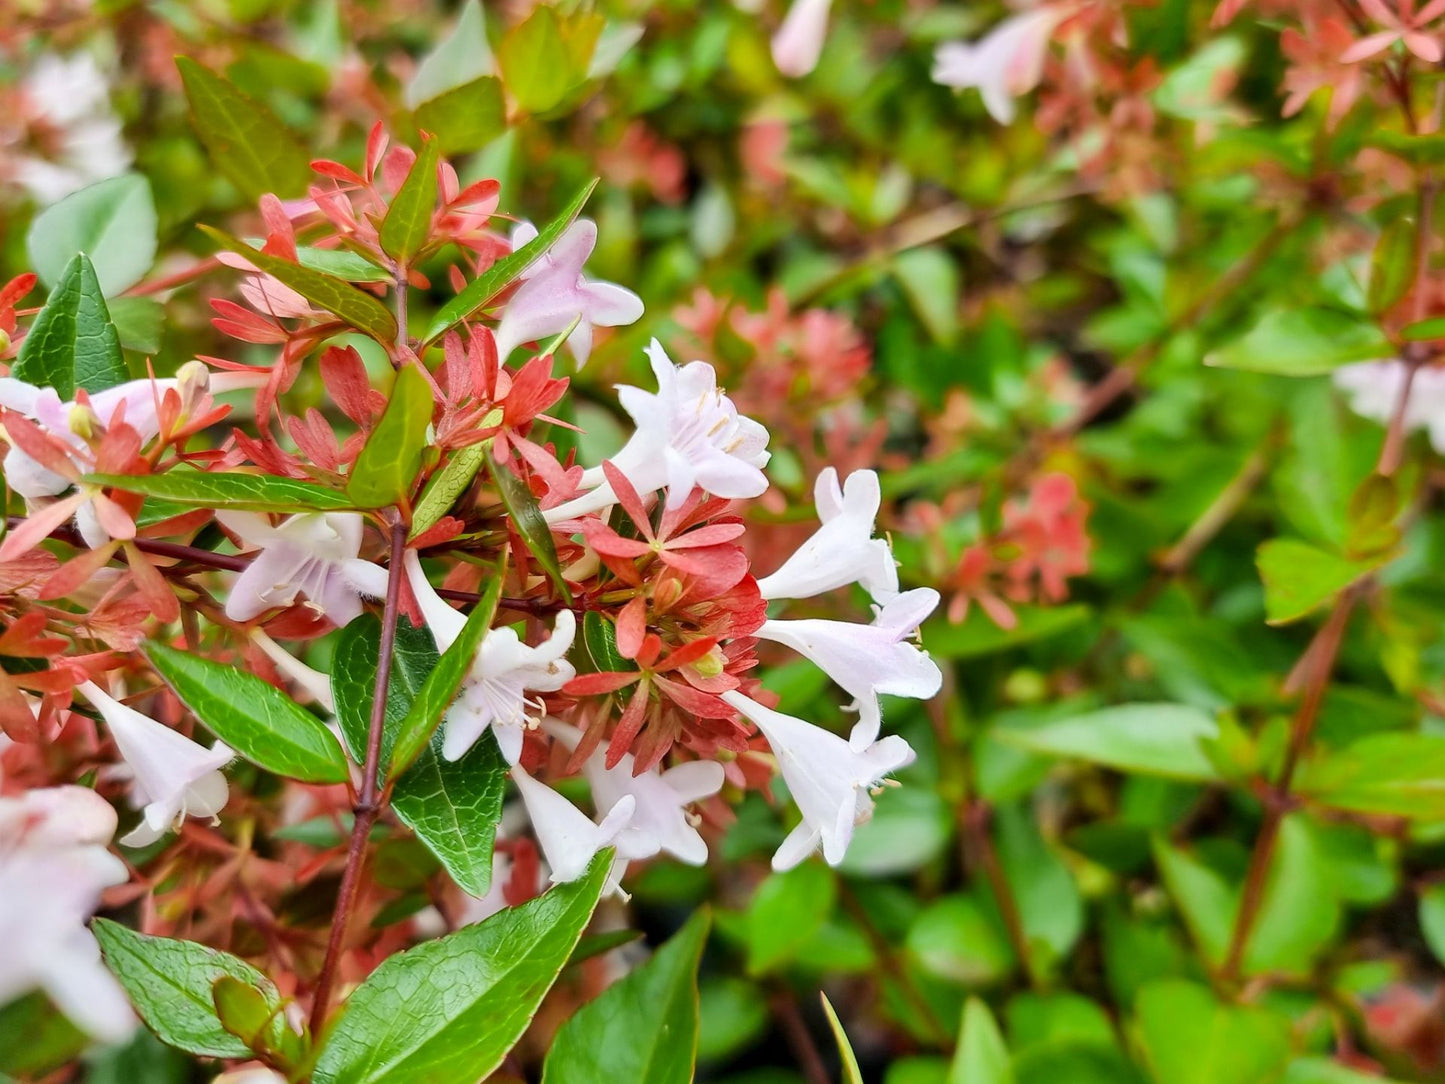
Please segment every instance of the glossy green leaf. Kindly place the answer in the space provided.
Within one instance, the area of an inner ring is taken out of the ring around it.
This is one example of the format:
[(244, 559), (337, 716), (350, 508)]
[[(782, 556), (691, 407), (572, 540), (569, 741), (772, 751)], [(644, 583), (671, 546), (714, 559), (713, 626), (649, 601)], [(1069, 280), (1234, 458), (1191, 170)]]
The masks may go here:
[(1420, 893), (1418, 914), (1422, 933), (1437, 961), (1445, 963), (1445, 883), (1436, 882), (1428, 886)]
[(416, 107), (413, 119), (419, 131), (434, 134), (445, 154), (461, 154), (478, 150), (506, 130), (506, 102), (501, 82), (494, 76), (486, 75), (439, 94)]
[(470, 673), (496, 613), (504, 577), (503, 571), (499, 569), (490, 576), (480, 599), (474, 606), (457, 638), (443, 653), (416, 694), (406, 714), (400, 722), (390, 761), (389, 774), (398, 776), (408, 768), (431, 740), (448, 709), (455, 700), (463, 682)]
[(1266, 618), (1270, 624), (1284, 624), (1308, 615), (1329, 602), (1380, 563), (1378, 556), (1369, 560), (1350, 560), (1296, 539), (1280, 538), (1261, 544), (1257, 554), (1257, 565), (1265, 587)]
[(280, 995), (272, 983), (258, 970), (237, 957), (194, 942), (144, 935), (107, 919), (96, 918), (91, 925), (110, 969), (119, 979), (144, 1022), (164, 1043), (195, 1055), (225, 1058), (250, 1057), (250, 1047), (225, 1029), (214, 1008), (213, 985), (220, 979), (229, 977), (256, 991), (272, 1011), (280, 1007)]
[(374, 296), (358, 289), (342, 279), (299, 263), (261, 251), (222, 231), (203, 225), (198, 227), (223, 248), (240, 254), (262, 271), (271, 275), (294, 290), (311, 303), (333, 314), (351, 326), (388, 347), (394, 345), (398, 330), (394, 316), (388, 308)]
[(253, 1051), (264, 1046), (266, 1032), (277, 1019), (276, 1006), (261, 989), (249, 982), (243, 981), (231, 975), (224, 975), (214, 980), (211, 990), (215, 1014), (223, 1028)]
[(1081, 759), (1119, 770), (1182, 779), (1209, 781), (1219, 778), (1217, 769), (1204, 752), (1203, 743), (1218, 737), (1218, 725), (1208, 713), (1185, 704), (1123, 704), (1034, 728), (997, 728), (991, 733), (999, 740), (1037, 753)]
[(469, 487), (486, 459), (489, 441), (482, 441), (456, 450), (441, 470), (433, 473), (415, 506), (410, 537), (415, 538), (429, 529), (451, 510), (456, 501)]
[(746, 912), (747, 967), (750, 974), (757, 975), (776, 970), (793, 958), (807, 941), (822, 928), (832, 912), (837, 890), (835, 873), (820, 862), (809, 861), (783, 872), (772, 873), (760, 885)]
[(438, 185), (437, 170), (440, 146), (436, 139), (427, 137), (405, 180), (389, 205), (379, 231), (379, 239), (383, 250), (404, 266), (408, 266), (430, 237), (432, 219), (436, 208)]
[(349, 777), (347, 760), (339, 744), (322, 722), (278, 689), (252, 674), (158, 643), (150, 643), (145, 651), (153, 666), (208, 729), (240, 755), (269, 771), (306, 783), (345, 783)]
[(550, 527), (545, 520), (534, 497), (524, 481), (516, 476), (509, 467), (492, 459), (491, 464), (491, 475), (512, 520), (512, 526), (521, 537), (535, 560), (547, 574), (558, 594), (564, 602), (571, 602), (570, 588), (563, 577)]
[(94, 267), (86, 255), (80, 252), (70, 259), (26, 337), (22, 340), (19, 353), (9, 375), (37, 386), (53, 388), (63, 401), (71, 399), (79, 388), (95, 393), (125, 382), (129, 378), (116, 329), (111, 320)]
[(1429, 341), (1445, 337), (1445, 317), (1434, 317), (1410, 324), (1402, 329), (1401, 336), (1405, 341)]
[(1382, 232), (1372, 256), (1368, 289), (1368, 303), (1371, 311), (1377, 313), (1385, 312), (1399, 301), (1409, 288), (1415, 277), (1417, 244), (1419, 231), (1413, 219), (1401, 216), (1390, 222)]
[(971, 997), (965, 1005), (958, 1044), (949, 1071), (947, 1084), (1014, 1084), (1014, 1076), (1008, 1051), (995, 1019), (986, 1004), (977, 997)]
[(1183, 980), (1167, 979), (1145, 986), (1137, 999), (1137, 1024), (1144, 1052), (1158, 1082), (1172, 1084), (1265, 1084), (1276, 1079), (1291, 1055), (1290, 1021), (1263, 1008), (1221, 1004), (1207, 988)]
[(1377, 147), (1416, 165), (1428, 165), (1445, 163), (1445, 134), (1435, 132), (1420, 134), (1402, 132), (1384, 128), (1380, 128), (1370, 132), (1365, 139), (1367, 145)]
[(149, 183), (141, 174), (128, 173), (92, 184), (51, 205), (36, 216), (26, 233), (26, 250), (31, 266), (47, 286), (55, 287), (76, 254), (84, 252), (93, 265), (103, 296), (110, 298), (139, 281), (150, 269), (156, 254), (158, 221)]
[(115, 327), (122, 348), (144, 354), (153, 355), (159, 352), (163, 343), (166, 324), (166, 314), (164, 305), (153, 297), (123, 296), (110, 299), (107, 303), (111, 320)]
[(99, 474), (85, 476), (86, 482), (138, 493), (183, 505), (250, 511), (305, 512), (327, 512), (354, 509), (356, 503), (341, 492), (313, 483), (275, 476), (229, 472), (208, 472), (179, 468), (160, 474), (139, 476)]
[(1279, 1080), (1279, 1084), (1402, 1084), (1395, 1078), (1386, 1078), (1376, 1074), (1358, 1071), (1325, 1057), (1300, 1058), (1291, 1063), (1284, 1074)]
[(9, 1084), (8, 1073), (25, 1080), (42, 1078), (60, 1068), (93, 1042), (62, 1014), (41, 991), (35, 990), (0, 1006), (0, 1081)]
[(820, 991), (820, 997), (823, 1009), (838, 1048), (841, 1062), (841, 1078), (844, 1084), (863, 1084), (863, 1077), (855, 1054), (841, 1022), (826, 995)]
[(494, 1070), (523, 1033), (590, 920), (612, 862), (611, 851), (599, 853), (581, 880), (555, 887), (521, 906), (505, 909), (487, 920), (387, 958), (348, 999), (341, 1017), (333, 1029), (313, 1074), (314, 1084), (428, 1084), (481, 1080)]
[(617, 647), (615, 623), (595, 610), (588, 609), (583, 615), (582, 622), (583, 640), (594, 667), (599, 672), (617, 672), (635, 669), (636, 664), (632, 660), (622, 657)]
[(1320, 753), (1301, 765), (1296, 791), (1327, 806), (1358, 813), (1390, 815), (1427, 820), (1445, 819), (1445, 735), (1430, 733), (1386, 733), (1363, 738), (1341, 749)]
[(303, 146), (267, 106), (249, 97), (224, 78), (186, 57), (178, 57), (176, 61), (191, 109), (192, 122), (216, 165), (250, 200), (269, 193), (285, 198), (303, 195), (311, 179), (310, 158)]
[(1268, 311), (1240, 338), (1207, 356), (1204, 363), (1216, 367), (1293, 376), (1312, 376), (1328, 373), (1342, 365), (1356, 361), (1393, 356), (1395, 349), (1374, 324), (1363, 316), (1332, 309), (1316, 308), (1289, 308)]
[(556, 11), (547, 5), (538, 5), (524, 21), (511, 29), (499, 44), (497, 60), (506, 88), (522, 108), (533, 113), (543, 113), (559, 104), (568, 91), (580, 78), (580, 73), (574, 71), (566, 44), (562, 36)]
[(405, 91), (405, 99), (408, 105), (415, 108), (453, 89), (493, 73), (493, 59), (486, 33), (484, 14), (480, 0), (464, 0), (455, 26), (421, 62)]
[(1010, 973), (1018, 963), (1002, 928), (992, 913), (992, 907), (985, 908), (974, 893), (957, 893), (940, 898), (922, 910), (914, 919), (906, 935), (905, 946), (909, 956), (928, 974), (953, 984), (968, 986), (984, 986), (999, 981)]
[[(391, 799), (394, 812), (441, 861), (459, 888), (479, 898), (486, 893), (491, 883), (493, 845), (505, 791), (507, 768), (492, 737), (485, 735), (458, 761), (446, 761), (441, 754), (442, 734), (436, 733), (397, 782)], [(331, 676), (339, 723), (352, 756), (359, 761), (364, 757), (380, 641), (380, 621), (373, 615), (363, 615), (342, 631)], [(429, 633), (402, 620), (398, 626), (384, 722), (381, 755), (382, 771), (392, 761), (397, 734), (414, 701), (438, 666), (439, 657)]]
[(462, 291), (440, 308), (433, 318), (424, 337), (423, 346), (434, 342), (456, 325), (490, 302), (515, 281), (553, 245), (580, 213), (598, 182), (594, 179), (573, 197), (561, 214), (549, 222), (532, 241), (497, 262), (465, 286)]
[(571, 1017), (554, 1038), (544, 1066), (543, 1084), (593, 1084), (600, 1081), (627, 1081), (631, 1084), (687, 1084), (692, 1080), (699, 1030), (697, 971), (710, 924), (708, 911), (699, 911), (643, 965), (615, 983)]
[(1082, 603), (1059, 606), (1012, 606), (1017, 623), (1007, 630), (996, 624), (980, 606), (973, 606), (964, 622), (955, 624), (940, 616), (925, 623), (920, 639), (934, 657), (954, 660), (974, 658), (1019, 647), (1058, 635), (1077, 627), (1089, 618), (1092, 610)]
[(397, 372), (387, 406), (357, 458), (347, 482), (347, 496), (361, 508), (379, 508), (397, 504), (410, 494), (420, 469), (435, 404), (431, 384), (415, 365), (407, 364)]

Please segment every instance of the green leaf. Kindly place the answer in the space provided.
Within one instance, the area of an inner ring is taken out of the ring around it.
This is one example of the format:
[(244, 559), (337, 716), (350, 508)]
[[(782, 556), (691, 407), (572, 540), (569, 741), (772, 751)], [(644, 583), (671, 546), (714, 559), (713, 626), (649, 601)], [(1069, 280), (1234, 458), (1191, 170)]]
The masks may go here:
[(108, 304), (111, 321), (115, 326), (122, 348), (144, 354), (153, 355), (159, 352), (164, 338), (166, 316), (164, 304), (154, 298), (125, 296), (111, 299)]
[(532, 555), (551, 580), (559, 596), (566, 602), (571, 602), (570, 588), (563, 577), (550, 527), (546, 522), (533, 495), (523, 480), (517, 477), (508, 466), (492, 459), (491, 474), (509, 514), (514, 528), (521, 537)]
[(485, 921), (387, 958), (350, 997), (324, 1048), (313, 1075), (314, 1084), (428, 1084), (481, 1080), (495, 1069), (522, 1034), (577, 943), (594, 910), (612, 862), (612, 851), (599, 853), (582, 879), (555, 887), (521, 906), (505, 909)]
[(1445, 963), (1445, 883), (1437, 882), (1428, 886), (1420, 893), (1419, 906), (1419, 919), (1422, 933), (1428, 945), (1438, 961)]
[(1391, 221), (1382, 232), (1372, 256), (1368, 289), (1368, 305), (1371, 312), (1382, 313), (1389, 309), (1405, 295), (1415, 277), (1418, 230), (1412, 218), (1402, 217)]
[(920, 638), (933, 657), (954, 660), (975, 658), (1015, 648), (1061, 634), (1085, 622), (1091, 614), (1091, 608), (1081, 603), (1061, 606), (1036, 606), (1020, 605), (1012, 607), (1017, 622), (1013, 628), (1005, 629), (993, 622), (980, 606), (973, 606), (964, 622), (955, 624), (942, 617), (926, 622)]
[(825, 994), (820, 991), (821, 1002), (840, 1054), (842, 1079), (843, 1084), (863, 1084), (863, 1077), (851, 1044), (833, 1007)]
[(1014, 1077), (1008, 1051), (993, 1015), (985, 1003), (977, 997), (971, 997), (966, 1003), (963, 1015), (960, 1036), (954, 1058), (949, 1071), (948, 1084), (1014, 1084)]
[(304, 195), (311, 180), (310, 159), (303, 146), (267, 106), (248, 97), (223, 77), (188, 58), (179, 56), (176, 61), (191, 109), (192, 123), (217, 166), (250, 200), (269, 193), (285, 198)]
[(356, 503), (342, 493), (319, 484), (275, 476), (228, 472), (208, 472), (186, 469), (174, 469), (162, 474), (137, 476), (106, 474), (87, 475), (83, 480), (88, 483), (112, 487), (184, 505), (250, 511), (299, 513), (307, 511), (326, 512), (354, 509)]
[(252, 1050), (260, 1049), (264, 1045), (265, 1033), (277, 1018), (276, 1008), (262, 991), (255, 986), (229, 975), (223, 975), (212, 983), (211, 994), (216, 1015), (223, 1028)]
[(1381, 563), (1381, 555), (1368, 560), (1353, 560), (1339, 556), (1297, 539), (1279, 538), (1261, 544), (1257, 553), (1257, 564), (1265, 589), (1266, 620), (1270, 624), (1284, 624), (1301, 618), (1333, 600), (1337, 595)]
[(273, 1012), (280, 1007), (280, 994), (264, 974), (241, 959), (194, 942), (144, 935), (107, 919), (96, 918), (91, 927), (100, 945), (107, 965), (120, 981), (145, 1023), (164, 1043), (195, 1055), (223, 1058), (250, 1057), (251, 1048), (224, 1028), (216, 1012), (212, 989), (217, 980), (228, 977), (254, 989)]
[(1445, 133), (1412, 134), (1385, 129), (1377, 129), (1368, 134), (1364, 141), (1367, 145), (1379, 148), (1397, 156), (1415, 165), (1429, 165), (1445, 163)]
[(549, 6), (539, 5), (528, 18), (508, 32), (499, 46), (497, 60), (506, 88), (521, 107), (531, 113), (543, 113), (560, 103), (568, 91), (579, 79), (579, 74), (573, 70), (568, 50), (561, 33), (556, 12)]
[(1216, 367), (1301, 377), (1325, 374), (1344, 364), (1363, 360), (1393, 356), (1396, 350), (1374, 324), (1364, 316), (1325, 308), (1292, 308), (1268, 310), (1244, 335), (1206, 357), (1205, 364)]
[(910, 249), (897, 255), (893, 261), (893, 270), (901, 283), (911, 305), (935, 342), (943, 344), (952, 343), (957, 336), (959, 325), (958, 301), (961, 288), (957, 263), (942, 247), (924, 246)]
[(1279, 1080), (1279, 1084), (1402, 1084), (1394, 1078), (1387, 1079), (1376, 1074), (1359, 1072), (1325, 1057), (1300, 1058), (1291, 1063), (1284, 1074)]
[(259, 250), (224, 232), (204, 225), (198, 227), (223, 248), (240, 254), (262, 271), (271, 275), (294, 290), (311, 303), (335, 315), (351, 326), (389, 347), (393, 345), (397, 335), (396, 320), (388, 308), (375, 297), (358, 289), (340, 278)]
[(1207, 988), (1182, 980), (1168, 979), (1152, 983), (1141, 990), (1137, 1000), (1137, 1020), (1141, 1042), (1156, 1079), (1163, 1084), (1265, 1084), (1276, 1079), (1291, 1055), (1290, 1021), (1263, 1008), (1226, 1006), (1217, 1001)]
[(456, 450), (441, 470), (432, 474), (414, 509), (410, 538), (414, 539), (432, 527), (451, 510), (457, 499), (468, 489), (486, 458), (488, 442), (482, 441)]
[(457, 638), (441, 656), (436, 666), (431, 670), (400, 723), (389, 764), (388, 774), (398, 776), (408, 768), (432, 739), (447, 710), (455, 700), (463, 682), (469, 675), (496, 613), (505, 573), (500, 568), (494, 571), (481, 598), (474, 606)]
[(413, 120), (419, 131), (433, 133), (440, 144), (442, 152), (449, 155), (467, 153), (481, 149), (506, 130), (506, 105), (502, 83), (494, 76), (486, 75), (448, 90), (422, 103), (415, 109)]
[(42, 1078), (74, 1059), (92, 1041), (52, 1005), (44, 993), (37, 990), (21, 996), (7, 1004), (0, 1004), (0, 1080), (9, 1084), (9, 1073), (26, 1080)]
[(388, 208), (379, 231), (379, 239), (383, 250), (404, 266), (408, 265), (429, 239), (438, 190), (437, 173), (440, 146), (436, 138), (424, 138), (421, 149), (407, 176)]
[(547, 224), (532, 241), (495, 263), (438, 310), (427, 330), (422, 345), (428, 345), (494, 299), (546, 253), (579, 214), (598, 182), (595, 178), (573, 197), (562, 213)]
[(824, 925), (832, 912), (837, 890), (835, 874), (820, 862), (804, 862), (790, 870), (770, 874), (757, 890), (746, 912), (747, 970), (750, 975), (759, 975), (775, 970), (795, 957), (798, 952)]
[[(392, 808), (438, 858), (459, 887), (473, 896), (484, 896), (490, 885), (495, 832), (501, 813), (508, 769), (492, 737), (484, 736), (458, 761), (446, 761), (441, 755), (441, 734), (436, 734), (397, 782), (392, 795)], [(380, 621), (370, 613), (350, 623), (339, 640), (331, 676), (341, 729), (354, 758), (363, 759), (380, 645)], [(382, 742), (382, 767), (392, 762), (397, 733), (412, 704), (438, 665), (439, 658), (428, 632), (402, 620), (398, 625)]]
[(419, 471), (435, 404), (431, 385), (416, 365), (406, 364), (397, 373), (388, 404), (357, 458), (347, 482), (347, 496), (361, 508), (381, 508), (399, 503), (410, 493)]
[(116, 329), (111, 320), (94, 267), (86, 255), (80, 252), (69, 260), (52, 292), (22, 343), (10, 376), (38, 386), (53, 388), (63, 401), (71, 399), (80, 387), (93, 394), (124, 382), (129, 378)]
[(983, 986), (999, 981), (1012, 971), (1017, 962), (1001, 926), (973, 893), (957, 893), (940, 898), (920, 912), (909, 927), (905, 942), (907, 952), (925, 972), (951, 983), (966, 986)]
[(112, 297), (140, 280), (153, 264), (157, 245), (157, 217), (149, 183), (141, 174), (127, 173), (83, 188), (38, 213), (26, 234), (26, 249), (30, 264), (43, 282), (52, 288), (60, 281), (71, 258), (84, 252), (93, 264), (103, 297)]
[(589, 656), (598, 672), (620, 672), (635, 669), (635, 662), (621, 656), (616, 644), (615, 624), (596, 610), (588, 610), (584, 613), (582, 622), (583, 640)]
[(493, 61), (486, 33), (484, 14), (479, 0), (465, 0), (455, 27), (420, 63), (405, 92), (405, 99), (408, 105), (415, 108), (455, 88), (492, 73)]
[(1034, 728), (997, 728), (991, 733), (1000, 740), (1037, 753), (1081, 759), (1119, 770), (1181, 779), (1209, 781), (1218, 779), (1218, 771), (1205, 753), (1203, 743), (1218, 737), (1218, 725), (1210, 715), (1195, 707), (1179, 704), (1123, 704)]
[(630, 1084), (689, 1084), (693, 1077), (699, 1028), (699, 1009), (696, 977), (710, 922), (709, 912), (700, 910), (646, 962), (577, 1011), (561, 1028), (553, 1040), (544, 1065), (543, 1084), (594, 1084), (601, 1081), (626, 1081)]
[(263, 768), (289, 778), (311, 783), (342, 783), (350, 779), (347, 760), (339, 744), (322, 722), (278, 689), (252, 674), (158, 643), (150, 643), (145, 651), (153, 666), (208, 729), (240, 755)]
[(1405, 341), (1429, 341), (1445, 337), (1445, 317), (1434, 317), (1410, 324), (1402, 329), (1401, 336)]
[[(1043, 837), (1033, 817), (1020, 805), (1008, 805), (995, 808), (994, 824), (1000, 861), (1005, 875), (1013, 891), (1031, 952), (1041, 964), (1049, 964), (1067, 957), (1084, 932), (1084, 903), (1078, 887), (1068, 867)], [(1042, 974), (1047, 968), (1035, 967)]]
[(1445, 735), (1421, 733), (1386, 733), (1366, 737), (1343, 748), (1323, 753), (1301, 765), (1297, 792), (1327, 806), (1359, 813), (1390, 815), (1428, 820), (1445, 819)]

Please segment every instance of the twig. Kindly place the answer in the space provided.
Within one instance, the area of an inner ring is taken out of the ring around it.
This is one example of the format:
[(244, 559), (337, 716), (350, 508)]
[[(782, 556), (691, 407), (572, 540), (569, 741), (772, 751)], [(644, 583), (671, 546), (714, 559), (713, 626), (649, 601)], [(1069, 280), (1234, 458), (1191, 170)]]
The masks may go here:
[(358, 895), (370, 832), (381, 810), (378, 789), (381, 749), (399, 608), (403, 558), (408, 530), (400, 517), (395, 514), (391, 526), (391, 558), (386, 596), (382, 618), (381, 639), (361, 788), (353, 805), (354, 820), (345, 867), (334, 914), (324, 963), (317, 983), (310, 1021), (312, 1034), (318, 1036), (325, 1021), (347, 928)]
[(1034, 969), (1027, 935), (1015, 894), (1004, 870), (989, 832), (992, 810), (985, 801), (969, 796), (958, 807), (958, 820), (966, 855), (983, 874), (989, 885), (997, 905), (1011, 946), (1031, 987), (1039, 987), (1039, 978)]
[(892, 946), (877, 928), (854, 891), (844, 879), (839, 879), (839, 898), (844, 908), (863, 931), (883, 967), (894, 981), (911, 1009), (926, 1027), (934, 1041), (945, 1043), (949, 1042), (949, 1032), (945, 1029), (930, 1005), (898, 959)]
[(796, 999), (790, 990), (779, 988), (771, 1000), (774, 1011), (789, 1045), (808, 1084), (831, 1084), (827, 1067), (798, 1007)]

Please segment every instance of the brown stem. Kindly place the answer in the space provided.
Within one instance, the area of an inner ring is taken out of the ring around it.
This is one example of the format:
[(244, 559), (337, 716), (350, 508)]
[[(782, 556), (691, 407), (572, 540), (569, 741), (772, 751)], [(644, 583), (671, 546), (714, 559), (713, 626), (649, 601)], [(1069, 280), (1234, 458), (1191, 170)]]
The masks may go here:
[(788, 1043), (808, 1084), (831, 1084), (827, 1067), (798, 1007), (796, 999), (790, 990), (779, 989), (771, 999), (773, 1008)]
[(381, 639), (361, 787), (353, 807), (354, 822), (323, 966), (317, 982), (310, 1022), (312, 1034), (319, 1035), (325, 1022), (348, 924), (358, 896), (370, 832), (381, 810), (378, 789), (381, 748), (400, 600), (402, 566), (407, 530), (400, 516), (394, 514), (391, 529), (391, 554), (387, 590), (382, 619)]
[(844, 908), (863, 931), (881, 964), (896, 984), (911, 1010), (926, 1027), (932, 1040), (947, 1043), (949, 1035), (926, 999), (908, 974), (906, 968), (897, 957), (893, 947), (877, 928), (855, 893), (845, 880), (839, 879), (839, 898)]
[(1037, 988), (1039, 979), (1033, 967), (1028, 939), (1016, 897), (1006, 875), (989, 831), (992, 812), (987, 802), (969, 796), (959, 807), (958, 818), (966, 856), (984, 874), (1000, 912), (1010, 944), (1030, 985)]
[(1346, 590), (1307, 648), (1302, 660), (1308, 669), (1303, 698), (1292, 725), (1290, 737), (1278, 778), (1264, 793), (1264, 817), (1251, 857), (1225, 960), (1220, 971), (1220, 979), (1228, 984), (1237, 981), (1250, 936), (1262, 906), (1272, 860), (1284, 818), (1296, 803), (1290, 792), (1295, 772), (1312, 735), (1357, 594), (1357, 589)]

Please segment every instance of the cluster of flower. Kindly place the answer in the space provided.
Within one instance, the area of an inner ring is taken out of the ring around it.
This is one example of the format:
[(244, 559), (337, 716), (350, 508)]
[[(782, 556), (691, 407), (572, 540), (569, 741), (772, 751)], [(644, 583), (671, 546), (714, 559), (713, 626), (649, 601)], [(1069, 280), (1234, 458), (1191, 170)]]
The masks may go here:
[[(473, 318), (445, 337), (433, 372), (404, 333), (389, 347), (395, 368), (416, 367), (432, 390), (433, 474), (467, 448), (488, 440), (493, 472), (509, 472), (537, 504), (567, 589), (533, 571), (535, 542), (481, 483), (410, 540), (399, 568), (378, 563), (382, 533), (360, 512), (301, 512), (285, 518), (232, 509), (156, 508), (88, 477), (246, 468), (341, 488), (386, 407), (355, 350), (321, 346), (344, 326), (275, 277), (240, 259), (247, 306), (215, 300), (216, 326), (247, 341), (280, 347), (274, 367), (248, 368), (214, 358), (190, 363), (172, 380), (144, 379), (72, 398), (7, 377), (0, 381), (6, 480), (29, 508), (0, 546), (0, 569), (29, 562), (31, 591), (7, 596), (8, 636), (28, 636), (52, 663), (47, 683), (7, 687), (22, 706), (0, 753), (7, 791), (18, 787), (38, 754), (84, 729), (105, 787), (121, 777), (143, 816), (122, 844), (152, 845), (190, 817), (216, 820), (228, 803), (226, 745), (205, 746), (156, 718), (177, 715), (167, 693), (149, 715), (115, 697), (117, 682), (154, 686), (132, 640), (84, 654), (93, 612), (128, 598), (156, 617), (144, 630), (164, 641), (181, 607), (210, 621), (207, 653), (264, 656), (299, 697), (335, 712), (328, 680), (275, 641), (309, 639), (355, 620), (401, 576), (400, 606), (444, 651), (460, 636), (466, 618), (446, 600), (477, 586), (482, 567), (504, 557), (509, 591), (443, 721), (442, 756), (454, 762), (481, 740), (497, 742), (552, 881), (576, 879), (601, 847), (616, 847), (615, 885), (629, 862), (665, 853), (698, 865), (708, 856), (695, 806), (708, 801), (722, 818), (721, 788), (765, 786), (776, 764), (802, 817), (773, 859), (777, 869), (794, 865), (818, 849), (835, 865), (873, 806), (872, 789), (914, 756), (901, 736), (881, 736), (880, 695), (931, 698), (942, 684), (939, 669), (911, 640), (940, 597), (931, 589), (901, 590), (888, 543), (873, 536), (881, 489), (873, 471), (820, 472), (814, 493), (820, 527), (768, 576), (754, 576), (740, 504), (766, 492), (769, 431), (737, 410), (705, 361), (676, 366), (656, 341), (647, 351), (657, 390), (623, 385), (617, 394), (636, 428), (615, 456), (586, 470), (534, 431), (569, 383), (553, 376), (551, 351), (519, 350), (524, 344), (564, 338), (579, 366), (589, 356), (594, 327), (632, 323), (643, 309), (631, 291), (583, 276), (597, 227), (578, 219), (517, 279), (493, 325)], [(363, 174), (326, 162), (309, 201), (263, 201), (267, 256), (295, 262), (300, 228), (311, 246), (345, 246), (391, 268), (375, 225), (419, 158), (406, 148), (390, 148), (378, 129)], [(852, 698), (859, 718), (848, 738), (781, 712), (754, 674), (759, 639), (782, 645), (815, 662)], [(444, 163), (429, 243), (465, 253), (455, 286), (538, 235), (524, 224), (505, 241), (486, 229), (498, 196), (492, 181), (461, 189)], [(93, 848), (95, 877), (77, 878), (35, 958), (61, 958), (105, 886), (125, 880), (123, 866), (102, 853), (116, 822), (109, 804), (86, 794), (97, 808), (78, 844)], [(810, 598), (860, 583), (877, 605), (872, 623), (768, 617), (769, 602)], [(289, 416), (280, 398), (310, 357), (316, 357), (333, 402), (357, 429), (342, 441), (319, 410)], [(257, 428), (217, 443), (196, 438), (226, 416), (213, 391), (255, 388)], [(42, 861), (28, 841), (42, 829), (0, 827), (1, 862)], [(579, 772), (590, 784), (595, 821), (549, 784)], [(6, 956), (0, 992), (48, 980), (20, 956)], [(581, 621), (598, 622), (614, 667), (603, 669), (577, 636)], [(23, 922), (29, 895), (8, 893), (0, 903), (0, 929)], [(517, 896), (510, 841), (497, 855), (497, 881)], [(222, 553), (189, 544), (213, 526), (239, 551)], [(17, 802), (45, 805), (73, 792), (35, 788)], [(233, 572), (222, 604), (210, 602), (217, 568)], [(76, 694), (101, 717), (104, 732), (69, 705)], [(274, 418), (296, 444), (293, 453), (270, 433)], [(396, 275), (396, 289), (424, 280), (412, 269)], [(423, 560), (447, 572), (440, 590)], [(73, 552), (61, 563), (40, 542)], [(63, 854), (43, 858), (64, 876)]]

